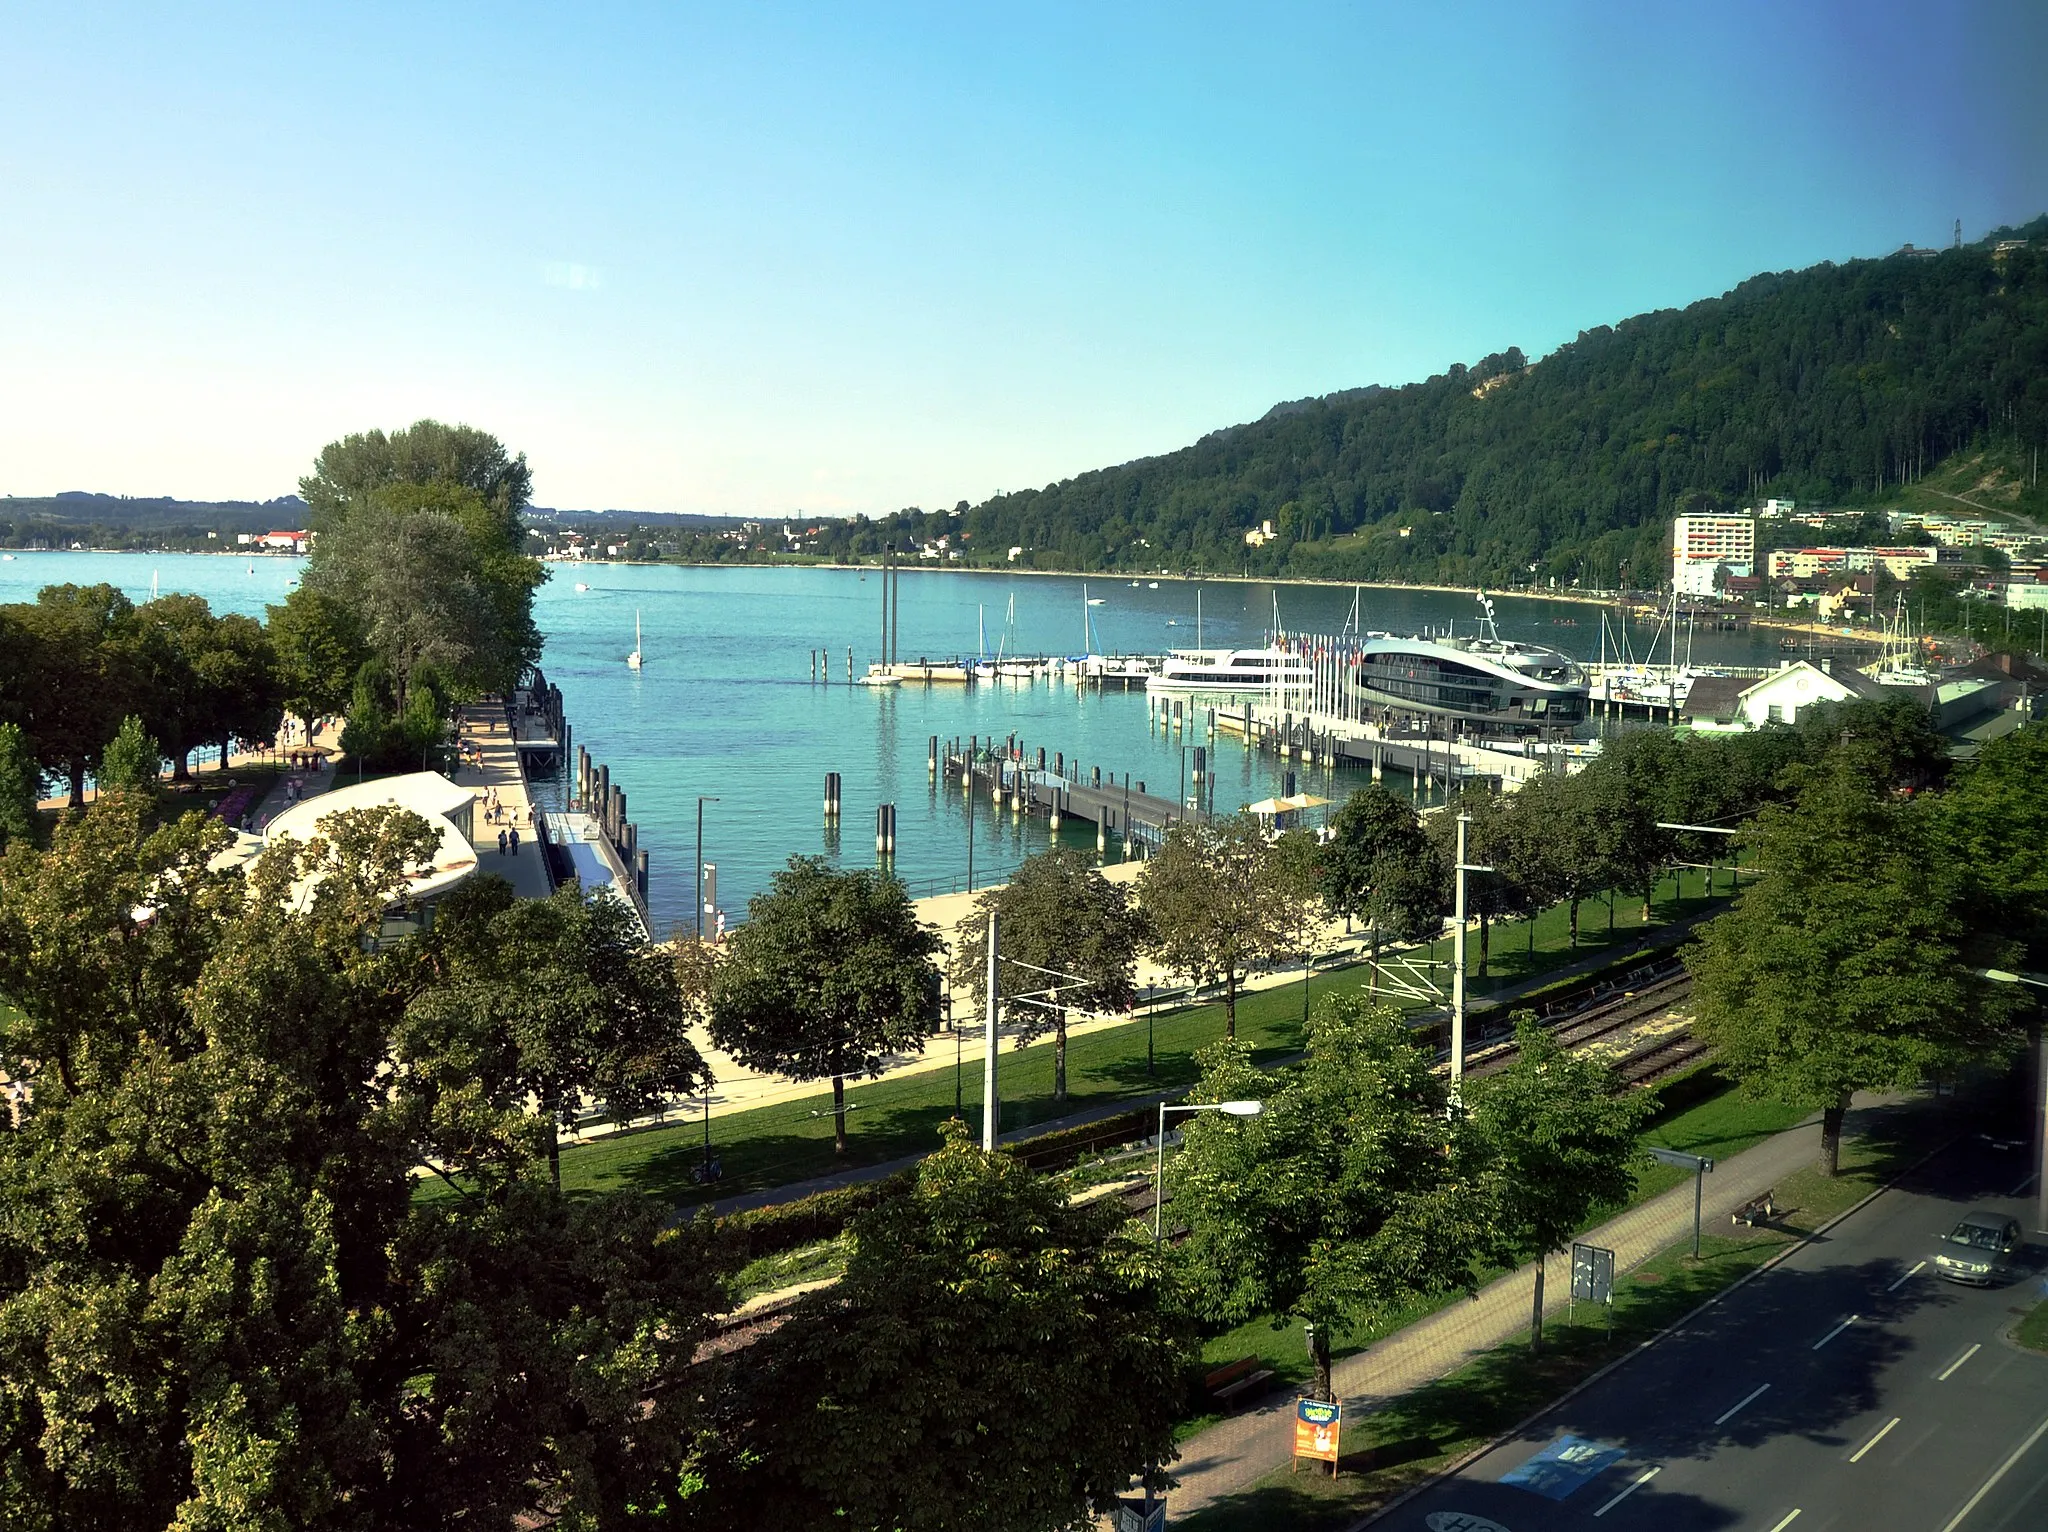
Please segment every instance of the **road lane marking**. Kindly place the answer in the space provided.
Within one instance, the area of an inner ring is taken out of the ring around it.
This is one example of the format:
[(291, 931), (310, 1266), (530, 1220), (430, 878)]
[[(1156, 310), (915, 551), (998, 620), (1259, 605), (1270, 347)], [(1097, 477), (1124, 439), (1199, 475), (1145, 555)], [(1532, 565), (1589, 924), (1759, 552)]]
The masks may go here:
[(1801, 1513), (1800, 1508), (1795, 1508), (1773, 1527), (1769, 1532), (1783, 1532)]
[(1661, 1464), (1647, 1469), (1629, 1484), (1593, 1513), (1596, 1518), (1602, 1516), (1619, 1504), (1644, 1484), (1661, 1472)]
[(1809, 1349), (1816, 1351), (1822, 1348), (1848, 1328), (1858, 1322), (1860, 1315), (1851, 1315), (1831, 1330)]
[(1769, 1390), (1770, 1384), (1760, 1386), (1714, 1420), (1716, 1426), (1723, 1425), (1753, 1401)]
[(2025, 1441), (2018, 1447), (1976, 1492), (1957, 1514), (1940, 1531), (1953, 1532), (2023, 1456), (2044, 1434), (2048, 1434), (2048, 1418), (2044, 1418)]
[(1887, 1293), (1894, 1291), (1926, 1267), (1927, 1262), (1923, 1259), (1886, 1288)]
[(2030, 1172), (2027, 1177), (2007, 1196), (2015, 1198), (2023, 1194), (2030, 1185), (2035, 1181), (2037, 1172)]
[(1946, 1369), (1938, 1375), (1937, 1381), (1945, 1381), (1981, 1349), (1981, 1345), (1973, 1343), (1963, 1354)]
[(1860, 1448), (1847, 1460), (1851, 1463), (1857, 1463), (1900, 1423), (1901, 1417), (1893, 1417), (1882, 1427)]

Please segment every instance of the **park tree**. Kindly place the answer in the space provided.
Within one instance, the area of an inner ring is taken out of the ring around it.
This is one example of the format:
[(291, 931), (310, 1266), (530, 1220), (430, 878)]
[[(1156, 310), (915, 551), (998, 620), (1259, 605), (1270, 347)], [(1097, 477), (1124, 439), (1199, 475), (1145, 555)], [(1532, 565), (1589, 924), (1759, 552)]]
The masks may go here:
[(16, 621), (26, 636), (27, 670), (17, 683), (20, 693), (17, 719), (30, 738), (42, 771), (67, 780), (73, 810), (83, 805), (85, 777), (96, 767), (100, 750), (119, 728), (123, 718), (140, 710), (146, 689), (146, 674), (133, 604), (112, 585), (81, 586), (66, 584), (43, 587), (34, 603), (15, 608)]
[(160, 791), (162, 752), (155, 738), (149, 734), (140, 718), (129, 714), (103, 750), (95, 782), (100, 794), (120, 792), (133, 794), (146, 799), (154, 799)]
[(277, 658), (279, 684), (285, 709), (311, 726), (319, 718), (343, 715), (349, 708), (357, 676), (371, 655), (360, 614), (347, 601), (301, 583), (282, 604), (267, 608), (267, 627)]
[(940, 975), (931, 960), (942, 944), (935, 932), (921, 925), (902, 883), (876, 869), (834, 871), (823, 858), (796, 856), (773, 876), (771, 887), (750, 900), (748, 919), (727, 939), (709, 1008), (711, 1041), (744, 1065), (803, 1081), (831, 1079), (837, 1153), (847, 1148), (845, 1081), (849, 1076), (876, 1078), (890, 1057), (920, 1046), (940, 1025)]
[(1546, 1257), (1565, 1248), (1598, 1207), (1624, 1203), (1633, 1190), (1638, 1130), (1653, 1100), (1647, 1094), (1625, 1095), (1610, 1065), (1592, 1054), (1567, 1051), (1526, 1012), (1517, 1017), (1517, 1053), (1505, 1067), (1466, 1086), (1465, 1152), (1485, 1186), (1494, 1256), (1505, 1264), (1535, 1255), (1531, 1346), (1541, 1346)]
[(2036, 971), (2048, 968), (2048, 730), (2031, 726), (1986, 743), (1973, 760), (1958, 767), (1958, 774), (1933, 806), (1941, 856), (1948, 865), (1968, 869), (1962, 915), (1973, 930), (2001, 932), (2019, 944), (2023, 966)]
[(632, 909), (606, 891), (590, 898), (572, 881), (544, 900), (517, 900), (503, 879), (473, 879), (443, 901), (426, 949), (438, 976), (410, 1005), (396, 1043), (409, 1102), (432, 1119), (433, 1136), (443, 1141), (474, 1134), (462, 1163), (469, 1173), (502, 1177), (525, 1161), (528, 1122), (541, 1126), (551, 1179), (560, 1186), (559, 1134), (595, 1105), (620, 1124), (709, 1085), (711, 1074), (687, 1034), (690, 1018), (669, 957), (648, 942)]
[(1942, 853), (1934, 808), (1875, 789), (1857, 762), (1842, 757), (1809, 781), (1794, 805), (1765, 807), (1748, 836), (1756, 875), (1728, 913), (1707, 924), (1685, 958), (1695, 980), (1696, 1032), (1714, 1047), (1720, 1066), (1751, 1092), (1823, 1111), (1823, 1164), (1836, 1173), (1843, 1115), (1855, 1090), (1909, 1087), (2005, 1045), (2006, 998), (1973, 976), (1972, 969), (2000, 955), (1994, 945), (1964, 950), (1975, 939), (1962, 918), (1962, 869)]
[(280, 841), (243, 871), (212, 867), (230, 832), (198, 814), (150, 831), (136, 799), (114, 794), (58, 827), (46, 852), (13, 843), (0, 863), (0, 1052), (7, 1073), (34, 1085), (19, 1125), (0, 1141), (0, 1480), (9, 1527), (106, 1529), (504, 1525), (523, 1515), (568, 1525), (613, 1525), (673, 1494), (694, 1450), (696, 1395), (682, 1385), (720, 1294), (721, 1257), (697, 1229), (662, 1229), (663, 1211), (635, 1197), (560, 1198), (536, 1139), (519, 1175), (467, 1178), (430, 1203), (414, 1198), (413, 1159), (460, 1166), (464, 1133), (410, 1107), (393, 1035), (436, 968), (416, 942), (376, 940), (382, 916), (436, 849), (426, 822), (389, 808), (328, 815), (315, 841)]
[(137, 609), (136, 616), (147, 679), (147, 721), (160, 738), (177, 781), (189, 780), (191, 751), (205, 743), (219, 743), (225, 764), (235, 738), (271, 740), (276, 734), (283, 706), (275, 656), (264, 626), (241, 614), (214, 615), (204, 598), (184, 593), (159, 597)]
[(984, 1153), (952, 1122), (942, 1149), (919, 1164), (915, 1186), (853, 1220), (847, 1272), (834, 1287), (811, 1294), (733, 1369), (733, 1393), (701, 1496), (683, 1502), (684, 1525), (879, 1528), (931, 1532), (970, 1527), (998, 1532), (1060, 1532), (1091, 1523), (1137, 1475), (1162, 1489), (1192, 1345), (1153, 1244), (1104, 1204), (1072, 1206), (1061, 1188), (1002, 1153)]
[(1420, 820), (1411, 805), (1378, 783), (1355, 791), (1330, 819), (1331, 838), (1323, 848), (1320, 864), (1323, 898), (1330, 908), (1370, 925), (1375, 963), (1383, 930), (1404, 941), (1436, 934), (1442, 922), (1441, 878)]
[(1262, 1113), (1250, 1118), (1203, 1112), (1188, 1120), (1183, 1151), (1169, 1168), (1170, 1206), (1190, 1232), (1182, 1250), (1185, 1284), (1212, 1322), (1229, 1326), (1265, 1313), (1299, 1319), (1309, 1324), (1314, 1398), (1332, 1400), (1331, 1347), (1343, 1334), (1384, 1317), (1417, 1295), (1471, 1286), (1474, 1255), (1487, 1235), (1478, 1189), (1461, 1178), (1445, 1085), (1401, 1018), (1354, 995), (1326, 997), (1310, 1019), (1307, 1054), (1298, 1066), (1269, 1073), (1253, 1066), (1247, 1047), (1228, 1039), (1204, 1051), (1194, 1102), (1262, 1099)]
[(25, 734), (18, 724), (0, 721), (0, 851), (13, 841), (34, 845), (39, 825), (40, 777)]
[(987, 921), (991, 912), (1000, 916), (998, 999), (1017, 1028), (1016, 1045), (1023, 1048), (1050, 1031), (1054, 1038), (1054, 1100), (1064, 1102), (1067, 1095), (1067, 1030), (1071, 1013), (1118, 1014), (1129, 1011), (1136, 999), (1135, 963), (1145, 923), (1124, 889), (1106, 880), (1087, 857), (1073, 850), (1056, 848), (1028, 858), (1007, 883), (985, 891), (955, 930), (950, 971), (952, 986), (971, 995), (977, 1009), (986, 1005)]
[(1467, 917), (1477, 921), (1479, 938), (1478, 973), (1488, 972), (1492, 922), (1536, 907), (1543, 889), (1523, 882), (1516, 874), (1522, 870), (1514, 854), (1518, 803), (1481, 785), (1461, 789), (1449, 798), (1443, 812), (1432, 817), (1427, 828), (1444, 909), (1454, 911), (1458, 820), (1467, 819), (1465, 853), (1468, 865), (1491, 867), (1493, 871), (1467, 875)]
[(1574, 786), (1584, 812), (1598, 829), (1601, 859), (1617, 890), (1638, 897), (1644, 923), (1652, 918), (1652, 899), (1658, 882), (1676, 854), (1671, 832), (1659, 828), (1660, 822), (1679, 822), (1686, 808), (1683, 798), (1685, 745), (1667, 728), (1626, 729), (1608, 739)]
[(1219, 982), (1224, 985), (1226, 1037), (1235, 1038), (1238, 989), (1249, 969), (1276, 961), (1292, 949), (1302, 923), (1301, 908), (1315, 897), (1314, 886), (1303, 884), (1297, 867), (1282, 857), (1256, 817), (1243, 813), (1230, 819), (1180, 823), (1169, 829), (1158, 852), (1146, 862), (1138, 880), (1138, 900), (1149, 926), (1148, 948), (1164, 967), (1198, 984)]
[(541, 639), (532, 617), (533, 594), (545, 577), (544, 565), (525, 554), (522, 516), (530, 495), (530, 476), (523, 458), (511, 458), (496, 439), (472, 428), (422, 421), (398, 433), (368, 432), (328, 445), (301, 486), (318, 536), (302, 587), (343, 602), (359, 615), (368, 644), (388, 665), (396, 688), (394, 707), (403, 712), (415, 666), (430, 661), (467, 693), (509, 690), (540, 651)]
[(1567, 905), (1571, 945), (1576, 946), (1579, 938), (1581, 908), (1585, 901), (1613, 885), (1616, 876), (1609, 860), (1614, 840), (1603, 818), (1599, 797), (1605, 784), (1581, 774), (1544, 773), (1525, 782), (1513, 797), (1510, 831), (1499, 853), (1514, 882), (1532, 893), (1534, 905), (1561, 901)]
[(1941, 785), (1948, 771), (1948, 742), (1935, 730), (1929, 710), (1911, 695), (1901, 692), (1878, 699), (1854, 698), (1837, 703), (1822, 703), (1801, 710), (1796, 725), (1809, 773), (1820, 773), (1838, 761), (1873, 785), (1917, 791)]

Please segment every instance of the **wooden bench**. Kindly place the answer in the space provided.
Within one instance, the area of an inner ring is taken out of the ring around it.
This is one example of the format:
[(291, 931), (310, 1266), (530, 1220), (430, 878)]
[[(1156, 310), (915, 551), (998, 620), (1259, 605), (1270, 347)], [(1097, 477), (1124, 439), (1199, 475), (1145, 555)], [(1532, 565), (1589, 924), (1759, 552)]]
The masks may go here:
[(1273, 1369), (1259, 1367), (1259, 1357), (1248, 1356), (1211, 1371), (1204, 1375), (1204, 1388), (1210, 1397), (1227, 1409), (1233, 1407), (1237, 1401), (1260, 1390), (1273, 1379)]
[(1774, 1201), (1774, 1191), (1767, 1190), (1759, 1196), (1750, 1200), (1731, 1215), (1731, 1224), (1743, 1224), (1754, 1227), (1760, 1223), (1768, 1223), (1776, 1217), (1779, 1211)]

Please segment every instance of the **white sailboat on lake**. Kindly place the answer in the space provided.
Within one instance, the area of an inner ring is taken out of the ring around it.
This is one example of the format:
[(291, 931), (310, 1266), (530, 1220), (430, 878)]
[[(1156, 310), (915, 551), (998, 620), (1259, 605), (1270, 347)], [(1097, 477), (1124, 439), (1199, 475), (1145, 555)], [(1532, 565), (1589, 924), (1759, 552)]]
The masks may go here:
[(628, 667), (637, 670), (642, 669), (643, 651), (641, 633), (641, 612), (636, 607), (635, 624), (635, 648), (626, 658)]

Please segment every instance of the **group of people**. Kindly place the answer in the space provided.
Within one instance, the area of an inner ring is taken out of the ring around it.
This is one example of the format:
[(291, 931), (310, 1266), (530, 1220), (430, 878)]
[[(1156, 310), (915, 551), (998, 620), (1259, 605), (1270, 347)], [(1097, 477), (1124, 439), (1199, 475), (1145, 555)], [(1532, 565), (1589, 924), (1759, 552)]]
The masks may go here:
[(500, 855), (509, 854), (517, 856), (521, 837), (517, 828), (501, 828), (498, 832), (498, 847)]
[(324, 751), (306, 750), (293, 750), (286, 753), (287, 763), (290, 769), (298, 771), (317, 772), (323, 769), (326, 757)]

